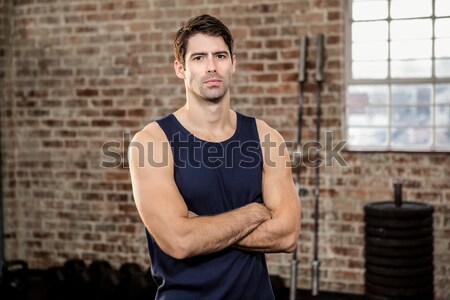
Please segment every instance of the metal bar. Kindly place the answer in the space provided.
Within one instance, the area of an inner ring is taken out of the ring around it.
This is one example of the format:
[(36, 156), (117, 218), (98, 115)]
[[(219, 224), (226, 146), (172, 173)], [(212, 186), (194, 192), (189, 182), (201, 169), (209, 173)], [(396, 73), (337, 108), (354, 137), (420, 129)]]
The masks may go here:
[[(314, 192), (315, 196), (314, 207), (314, 247), (313, 251), (314, 257), (312, 264), (312, 273), (311, 271), (312, 279), (311, 281), (312, 285), (312, 295), (317, 297), (319, 290), (319, 273), (320, 263), (318, 259), (318, 238), (319, 216), (319, 202), (320, 180), (320, 155), (318, 147), (316, 157), (316, 165), (315, 188)], [(316, 87), (317, 112), (316, 127), (316, 137), (317, 143), (320, 143), (320, 131), (321, 109), (321, 89), (323, 78), (324, 52), (324, 38), (323, 34), (319, 34), (316, 38), (316, 71), (315, 75)]]
[[(299, 96), (298, 117), (297, 140), (297, 150), (295, 154), (296, 178), (296, 185), (298, 190), (298, 194), (300, 197), (300, 169), (302, 161), (301, 153), (301, 138), (302, 130), (303, 108), (303, 94), (304, 84), (306, 80), (306, 64), (307, 52), (308, 40), (306, 36), (303, 36), (300, 41), (300, 51), (299, 72), (298, 76), (299, 88)], [(289, 300), (296, 300), (297, 288), (298, 267), (297, 254), (297, 247), (292, 255), (291, 266), (290, 289)]]

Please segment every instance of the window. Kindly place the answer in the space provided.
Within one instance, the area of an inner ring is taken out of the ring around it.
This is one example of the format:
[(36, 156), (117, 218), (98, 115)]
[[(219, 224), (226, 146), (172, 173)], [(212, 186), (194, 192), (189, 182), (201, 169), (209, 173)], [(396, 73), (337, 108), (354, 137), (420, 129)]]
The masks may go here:
[(351, 0), (349, 7), (349, 15), (347, 47), (346, 74), (346, 127), (347, 145), (349, 150), (394, 151), (450, 151), (450, 0)]

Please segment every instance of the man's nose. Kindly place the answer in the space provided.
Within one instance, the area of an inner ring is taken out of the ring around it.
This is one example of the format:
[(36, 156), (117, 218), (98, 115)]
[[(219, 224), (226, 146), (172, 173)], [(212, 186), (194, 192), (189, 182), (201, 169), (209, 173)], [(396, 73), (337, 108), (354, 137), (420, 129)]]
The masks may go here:
[(208, 58), (207, 71), (209, 73), (215, 73), (216, 71), (216, 65), (214, 59), (214, 57), (210, 57), (212, 58)]

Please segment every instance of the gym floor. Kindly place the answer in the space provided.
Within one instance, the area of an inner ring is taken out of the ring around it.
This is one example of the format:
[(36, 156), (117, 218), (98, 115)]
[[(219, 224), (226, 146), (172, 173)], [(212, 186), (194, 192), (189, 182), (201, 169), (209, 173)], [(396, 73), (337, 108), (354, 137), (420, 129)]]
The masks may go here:
[[(335, 293), (325, 292), (321, 292), (316, 296), (312, 296), (310, 290), (298, 290), (297, 295), (297, 300), (366, 300), (366, 297), (363, 295), (349, 294)], [(275, 296), (276, 300), (289, 300), (289, 289), (284, 289), (278, 291)]]

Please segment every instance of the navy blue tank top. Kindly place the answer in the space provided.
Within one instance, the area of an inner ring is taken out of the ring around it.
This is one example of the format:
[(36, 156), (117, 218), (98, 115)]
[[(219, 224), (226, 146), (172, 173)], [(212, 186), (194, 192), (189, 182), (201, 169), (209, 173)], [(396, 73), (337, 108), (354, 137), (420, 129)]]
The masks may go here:
[[(167, 116), (157, 121), (170, 142), (174, 163), (174, 179), (189, 210), (199, 215), (212, 215), (226, 212), (253, 202), (262, 202), (262, 154), (255, 119), (238, 113), (236, 130), (232, 137), (222, 142), (209, 142), (199, 139), (186, 130), (173, 114)], [(146, 231), (152, 267), (152, 274), (159, 287), (156, 299), (193, 300), (205, 299), (212, 300), (224, 299), (229, 300), (273, 300), (274, 298), (265, 259), (264, 253), (245, 251), (230, 247), (215, 253), (179, 260), (173, 258), (162, 251), (148, 231)]]

